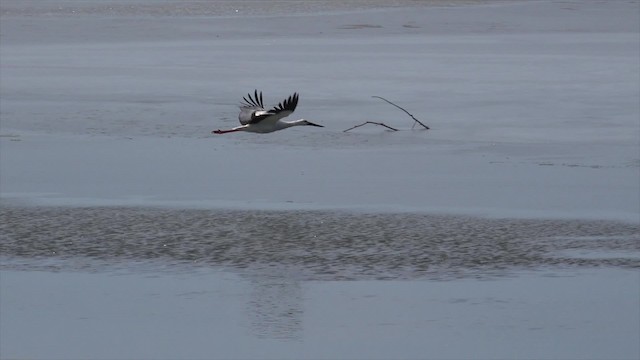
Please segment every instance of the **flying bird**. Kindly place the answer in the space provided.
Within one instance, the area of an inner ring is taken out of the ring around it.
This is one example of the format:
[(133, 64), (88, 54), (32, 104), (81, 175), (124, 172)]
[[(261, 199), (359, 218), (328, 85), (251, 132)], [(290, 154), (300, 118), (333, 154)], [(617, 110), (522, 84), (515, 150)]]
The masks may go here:
[(211, 133), (220, 134), (241, 131), (260, 133), (268, 133), (284, 129), (289, 127), (306, 125), (308, 126), (325, 127), (302, 119), (291, 121), (281, 120), (293, 113), (297, 106), (299, 97), (296, 92), (269, 110), (265, 109), (263, 101), (262, 92), (255, 91), (253, 97), (250, 93), (245, 97), (243, 97), (244, 102), (240, 106), (239, 120), (242, 125), (226, 130), (215, 130)]

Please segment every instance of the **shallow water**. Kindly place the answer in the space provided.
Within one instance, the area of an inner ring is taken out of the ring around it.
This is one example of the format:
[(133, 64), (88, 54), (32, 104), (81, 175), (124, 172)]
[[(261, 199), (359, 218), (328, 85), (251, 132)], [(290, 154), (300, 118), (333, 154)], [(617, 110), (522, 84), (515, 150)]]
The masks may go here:
[(181, 271), (191, 268), (243, 269), (252, 272), (283, 270), (301, 280), (439, 279), (482, 278), (507, 275), (518, 270), (578, 267), (640, 268), (640, 230), (633, 224), (604, 221), (500, 219), (404, 213), (363, 213), (340, 211), (196, 210), (157, 208), (111, 207), (3, 207), (0, 211), (0, 252), (3, 258), (2, 269), (35, 269), (100, 271), (110, 268), (126, 269), (135, 264), (144, 263), (170, 271)]
[[(628, 74), (637, 72), (638, 1), (613, 2), (501, 1), (488, 7), (485, 0), (381, 1), (71, 1), (1, 0), (2, 40), (0, 263), (0, 358), (61, 359), (355, 359), (513, 359), (640, 359), (638, 183), (638, 82)], [(209, 131), (236, 125), (237, 100), (257, 87), (274, 103), (296, 90), (305, 100), (296, 114), (327, 126), (324, 130), (293, 129), (265, 136), (249, 134), (213, 138)], [(433, 127), (430, 131), (410, 130), (409, 116), (370, 95), (385, 96)], [(345, 129), (367, 120), (380, 121), (405, 131), (387, 132), (372, 126), (345, 133)], [(487, 218), (406, 213), (411, 211), (493, 216)], [(546, 220), (542, 217), (596, 219), (604, 221)], [(483, 6), (428, 7), (471, 3)]]
[(154, 16), (158, 17), (177, 16), (248, 16), (285, 15), (304, 13), (315, 13), (383, 8), (422, 6), (450, 6), (476, 4), (489, 1), (485, 0), (436, 0), (422, 1), (400, 0), (352, 0), (345, 2), (339, 2), (328, 0), (307, 1), (303, 0), (272, 0), (268, 1), (252, 0), (237, 1), (219, 0), (208, 1), (138, 0), (123, 2), (84, 1), (62, 0), (44, 2), (30, 0), (24, 1), (8, 0), (3, 2), (1, 15), (22, 16), (75, 16), (88, 15), (95, 16), (99, 15), (116, 16)]
[(638, 271), (640, 265), (640, 231), (635, 224), (604, 221), (505, 219), (407, 213), (374, 213), (346, 211), (211, 210), (129, 207), (42, 207), (17, 205), (0, 207), (0, 258), (2, 306), (0, 310), (0, 355), (4, 358), (280, 358), (284, 359), (401, 358), (533, 358), (635, 358), (638, 353)]

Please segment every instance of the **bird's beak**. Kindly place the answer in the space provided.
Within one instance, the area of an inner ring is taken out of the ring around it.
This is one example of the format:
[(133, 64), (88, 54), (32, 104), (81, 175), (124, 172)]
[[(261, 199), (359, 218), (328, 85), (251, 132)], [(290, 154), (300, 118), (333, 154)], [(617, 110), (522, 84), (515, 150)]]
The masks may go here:
[(318, 127), (323, 127), (325, 126), (321, 125), (309, 122), (310, 121), (307, 121), (307, 125)]

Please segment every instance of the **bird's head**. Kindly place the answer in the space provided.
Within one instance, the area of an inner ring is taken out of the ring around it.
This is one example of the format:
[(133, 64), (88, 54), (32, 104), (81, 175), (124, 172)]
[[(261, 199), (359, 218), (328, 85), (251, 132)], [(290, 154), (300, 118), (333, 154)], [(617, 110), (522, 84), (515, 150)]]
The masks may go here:
[(322, 125), (316, 124), (305, 119), (301, 119), (299, 122), (299, 125), (305, 125), (319, 127), (325, 127)]

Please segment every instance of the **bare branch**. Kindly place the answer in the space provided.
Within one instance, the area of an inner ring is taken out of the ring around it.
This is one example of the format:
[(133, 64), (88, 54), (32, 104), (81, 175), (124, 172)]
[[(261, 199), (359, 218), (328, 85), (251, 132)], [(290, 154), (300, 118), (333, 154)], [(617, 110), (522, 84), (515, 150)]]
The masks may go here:
[(352, 127), (343, 131), (344, 132), (346, 132), (356, 128), (368, 124), (372, 124), (382, 126), (387, 128), (393, 131), (398, 131), (398, 130), (383, 123), (368, 121), (367, 121), (363, 123)]
[[(426, 129), (430, 129), (430, 128), (419, 120), (414, 117), (413, 115), (403, 108), (388, 100), (382, 97), (378, 96), (372, 96), (372, 97), (381, 99), (386, 102), (400, 109), (406, 113), (408, 115), (416, 122), (422, 126)], [(415, 127), (415, 122), (414, 125)]]

